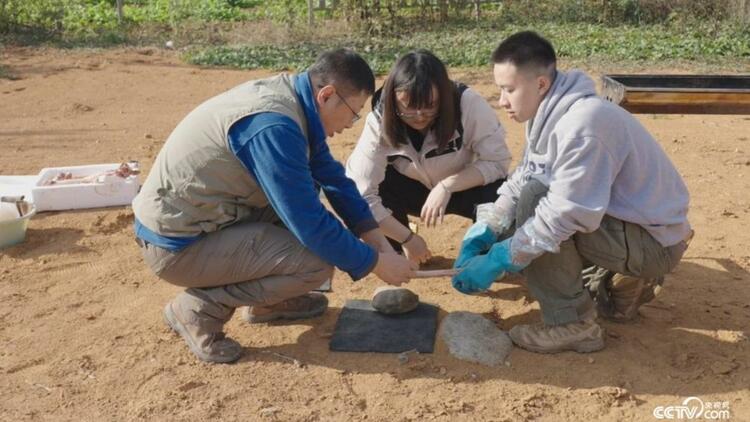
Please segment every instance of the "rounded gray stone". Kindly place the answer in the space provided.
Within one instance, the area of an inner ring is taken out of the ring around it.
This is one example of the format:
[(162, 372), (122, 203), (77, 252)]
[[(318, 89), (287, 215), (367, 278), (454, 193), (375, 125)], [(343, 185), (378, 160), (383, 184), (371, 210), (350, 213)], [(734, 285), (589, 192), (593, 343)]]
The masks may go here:
[(382, 286), (377, 288), (374, 292), (371, 302), (372, 307), (379, 312), (385, 314), (397, 314), (409, 312), (415, 309), (419, 303), (419, 296), (408, 289), (404, 288), (389, 286)]
[(468, 312), (452, 312), (444, 318), (439, 329), (439, 334), (453, 356), (459, 359), (489, 366), (498, 366), (504, 363), (513, 346), (512, 341), (507, 333), (497, 328), (491, 321), (480, 315)]

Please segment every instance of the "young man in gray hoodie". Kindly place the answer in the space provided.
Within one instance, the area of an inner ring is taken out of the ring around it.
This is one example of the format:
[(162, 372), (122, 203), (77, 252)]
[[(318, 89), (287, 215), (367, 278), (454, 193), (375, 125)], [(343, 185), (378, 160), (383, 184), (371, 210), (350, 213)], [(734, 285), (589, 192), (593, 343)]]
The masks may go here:
[(477, 223), (466, 232), (455, 266), (463, 269), (453, 280), (454, 287), (467, 294), (485, 290), (506, 272), (522, 272), (525, 276), (529, 290), (540, 303), (543, 324), (514, 326), (509, 333), (515, 344), (531, 351), (549, 353), (564, 351), (591, 352), (604, 348), (603, 331), (595, 320), (597, 315), (618, 321), (634, 319), (640, 305), (651, 300), (659, 290), (664, 276), (678, 264), (693, 233), (687, 219), (689, 195), (681, 176), (657, 142), (633, 116), (618, 106), (597, 97), (593, 80), (578, 71), (563, 72), (556, 69), (556, 57), (552, 44), (534, 32), (523, 31), (506, 38), (493, 52), (494, 78), (501, 93), (499, 103), (513, 121), (526, 123), (526, 144), (522, 161), (499, 191), (497, 202), (478, 206)]

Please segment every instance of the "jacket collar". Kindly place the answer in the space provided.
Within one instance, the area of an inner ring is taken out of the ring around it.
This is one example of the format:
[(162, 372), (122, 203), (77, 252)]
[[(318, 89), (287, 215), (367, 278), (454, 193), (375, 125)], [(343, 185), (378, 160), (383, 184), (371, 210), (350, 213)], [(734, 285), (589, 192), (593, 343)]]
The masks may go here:
[(326, 136), (315, 101), (313, 87), (308, 72), (302, 72), (294, 77), (294, 87), (297, 95), (300, 100), (307, 123), (311, 143), (317, 143), (325, 140)]

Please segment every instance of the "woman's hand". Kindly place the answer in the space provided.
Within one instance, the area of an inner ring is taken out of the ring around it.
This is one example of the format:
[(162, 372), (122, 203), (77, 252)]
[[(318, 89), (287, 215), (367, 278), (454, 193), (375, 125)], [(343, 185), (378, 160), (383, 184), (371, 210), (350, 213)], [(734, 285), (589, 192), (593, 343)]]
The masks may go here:
[(432, 257), (431, 252), (428, 248), (424, 239), (420, 236), (414, 233), (409, 241), (402, 244), (403, 251), (406, 257), (412, 262), (416, 264), (420, 264), (424, 263)]
[(442, 223), (443, 222), (446, 209), (452, 194), (441, 180), (432, 190), (431, 190), (425, 202), (421, 211), (420, 217), (427, 227), (436, 226), (438, 222)]

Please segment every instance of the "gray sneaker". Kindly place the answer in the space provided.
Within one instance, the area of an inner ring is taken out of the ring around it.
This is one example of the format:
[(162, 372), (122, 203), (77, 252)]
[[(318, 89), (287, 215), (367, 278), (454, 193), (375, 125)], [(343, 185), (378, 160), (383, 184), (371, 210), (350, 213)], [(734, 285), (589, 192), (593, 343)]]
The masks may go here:
[(327, 308), (328, 304), (328, 300), (325, 295), (318, 293), (308, 293), (297, 297), (291, 298), (273, 305), (267, 306), (255, 306), (243, 309), (243, 319), (249, 323), (262, 323), (281, 319), (290, 320), (311, 318), (323, 314)]
[(234, 340), (225, 336), (223, 332), (215, 332), (201, 325), (201, 318), (187, 318), (180, 314), (180, 306), (170, 302), (164, 307), (164, 318), (167, 325), (184, 339), (192, 353), (201, 360), (214, 363), (229, 363), (238, 360), (242, 355), (242, 347)]
[(581, 353), (595, 352), (604, 348), (604, 339), (603, 330), (595, 321), (593, 315), (581, 321), (557, 326), (548, 326), (543, 324), (525, 325), (514, 326), (509, 333), (512, 340), (516, 345), (527, 350), (539, 353), (554, 353), (566, 351), (575, 351)]

